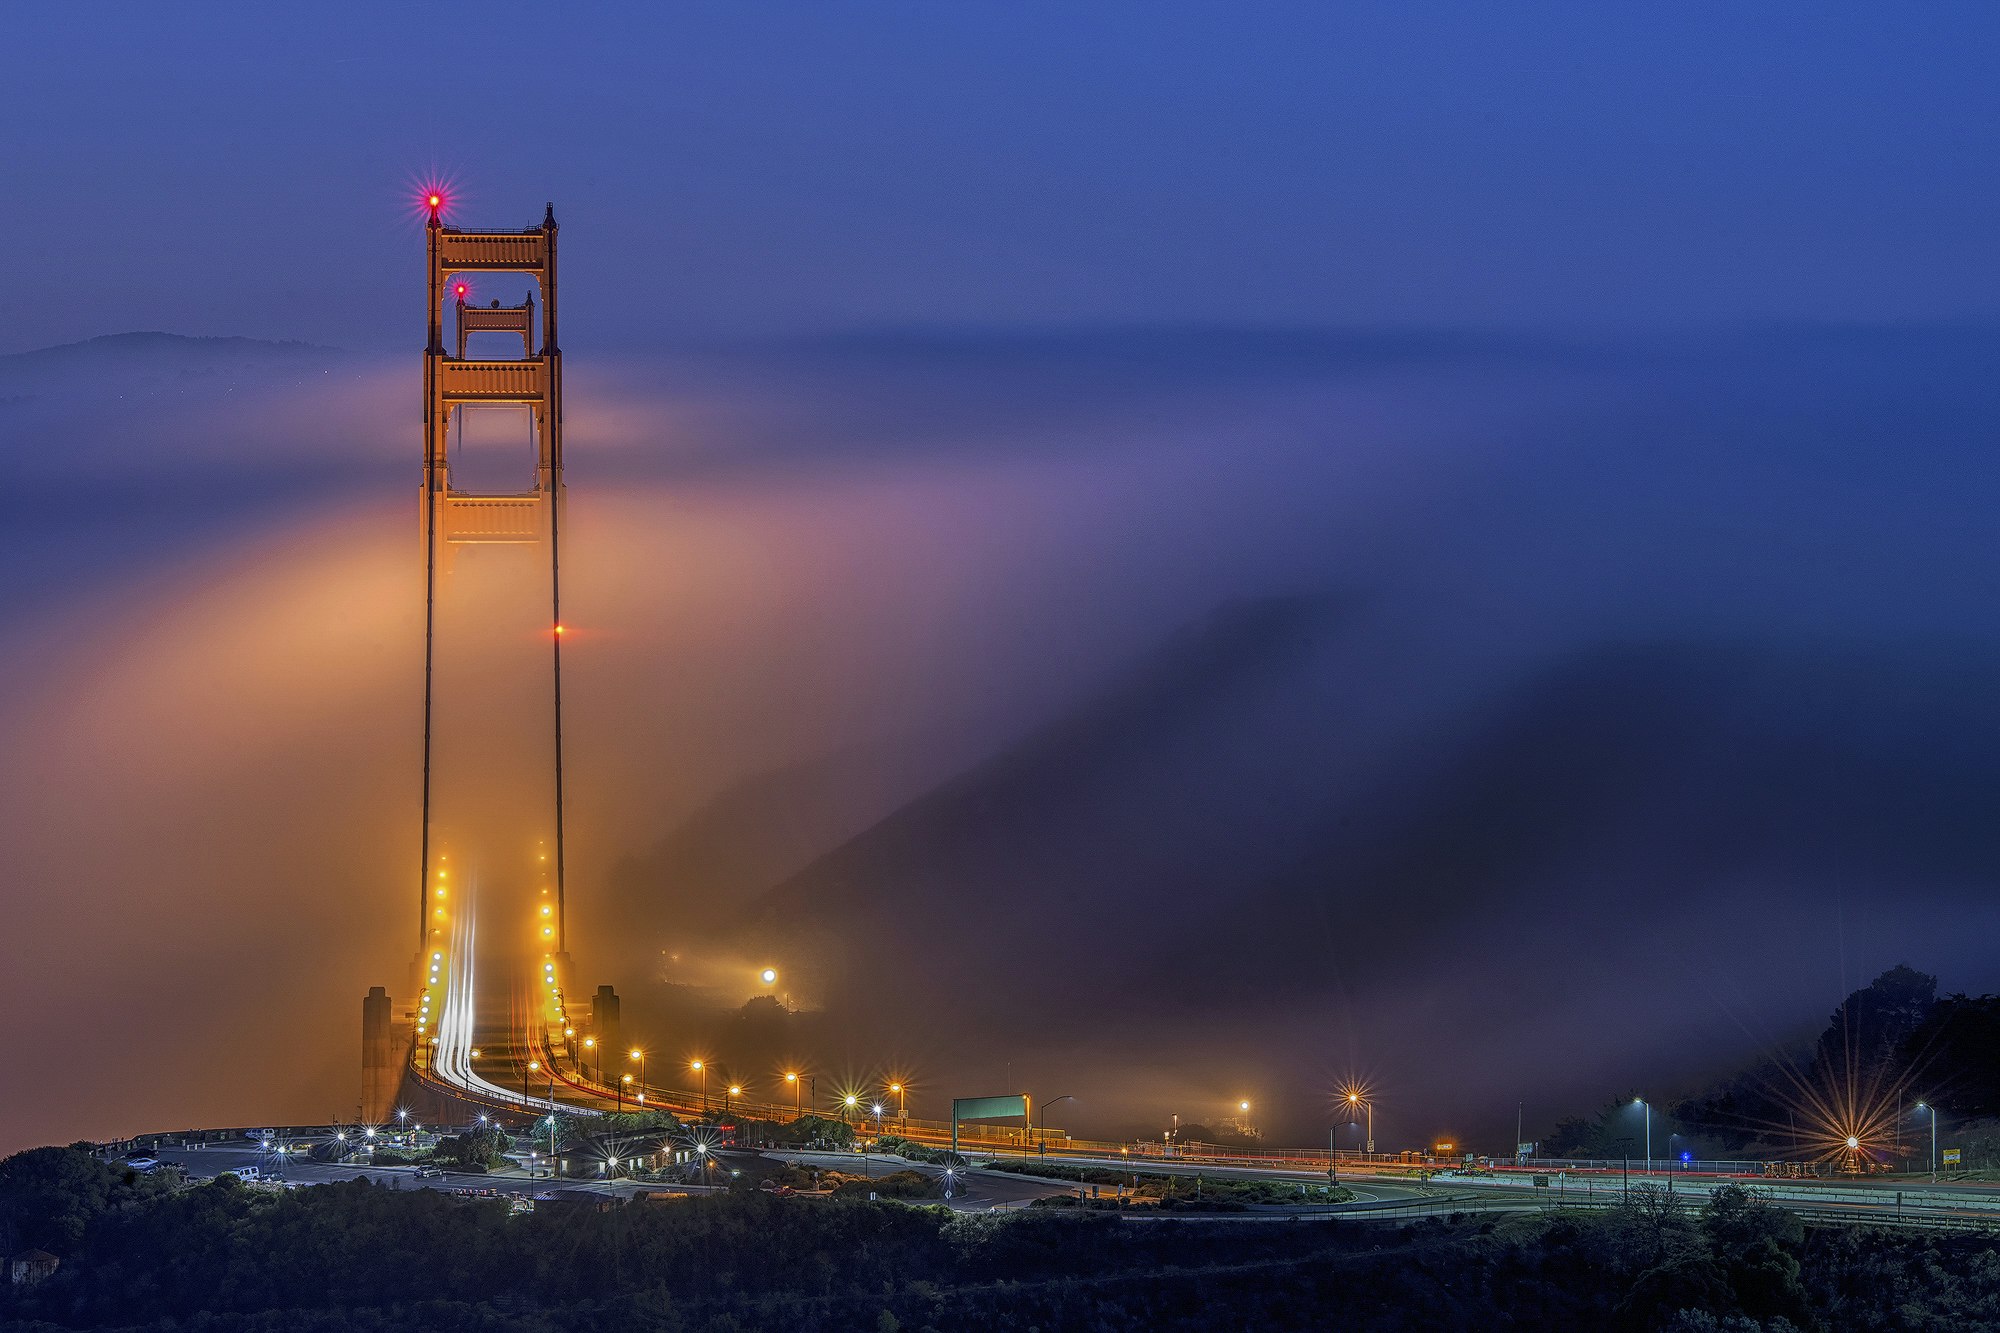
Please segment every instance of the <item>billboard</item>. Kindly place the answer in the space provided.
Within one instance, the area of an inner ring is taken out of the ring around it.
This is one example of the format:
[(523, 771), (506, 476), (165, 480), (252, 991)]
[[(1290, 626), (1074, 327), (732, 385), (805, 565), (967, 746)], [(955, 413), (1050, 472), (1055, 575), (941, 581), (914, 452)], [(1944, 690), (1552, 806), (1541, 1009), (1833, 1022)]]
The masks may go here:
[(1015, 1095), (959, 1099), (953, 1099), (952, 1114), (954, 1120), (984, 1120), (1018, 1116), (1026, 1117), (1028, 1113), (1028, 1099), (1024, 1094)]

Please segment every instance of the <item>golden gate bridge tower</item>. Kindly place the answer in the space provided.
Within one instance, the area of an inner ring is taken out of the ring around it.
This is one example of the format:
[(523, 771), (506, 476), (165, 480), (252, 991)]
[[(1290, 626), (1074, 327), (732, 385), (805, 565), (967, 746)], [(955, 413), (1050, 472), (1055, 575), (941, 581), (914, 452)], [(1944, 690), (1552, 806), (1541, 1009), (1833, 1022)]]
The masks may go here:
[[(460, 547), (496, 544), (542, 544), (547, 550), (549, 659), (554, 798), (549, 899), (540, 909), (541, 962), (531, 984), (542, 1023), (565, 1031), (563, 988), (568, 985), (563, 770), (561, 544), (564, 492), (562, 473), (562, 359), (558, 332), (557, 225), (551, 203), (539, 226), (516, 231), (474, 230), (444, 225), (442, 192), (426, 194), (427, 326), (423, 378), (424, 452), (421, 513), (425, 588), (425, 628), (420, 875), (411, 1002), (400, 1021), (383, 987), (373, 988), (363, 1005), (363, 1120), (379, 1123), (393, 1115), (408, 1072), (478, 1093), (489, 1087), (466, 1064), (470, 995), (453, 995), (453, 969), (469, 969), (470, 902), (447, 909), (447, 874), (433, 834), (433, 758), (440, 566)], [(467, 410), (488, 404), (526, 409), (532, 423), (537, 459), (532, 489), (499, 494), (454, 485), (450, 443)], [(469, 276), (488, 274), (526, 275), (540, 291), (515, 305), (469, 303)], [(471, 334), (518, 335), (520, 357), (466, 357)], [(449, 348), (444, 325), (448, 307), (455, 320)]]

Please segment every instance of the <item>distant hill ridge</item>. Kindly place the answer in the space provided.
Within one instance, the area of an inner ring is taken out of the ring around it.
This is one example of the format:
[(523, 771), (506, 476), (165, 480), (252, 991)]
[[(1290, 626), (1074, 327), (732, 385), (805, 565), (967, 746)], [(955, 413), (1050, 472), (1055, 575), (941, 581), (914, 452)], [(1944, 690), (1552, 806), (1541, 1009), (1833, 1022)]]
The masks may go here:
[(275, 341), (236, 336), (195, 336), (156, 331), (133, 331), (101, 335), (80, 341), (0, 355), (0, 363), (11, 367), (38, 362), (58, 362), (107, 353), (155, 352), (173, 354), (242, 353), (264, 355), (336, 354), (342, 349), (296, 340)]

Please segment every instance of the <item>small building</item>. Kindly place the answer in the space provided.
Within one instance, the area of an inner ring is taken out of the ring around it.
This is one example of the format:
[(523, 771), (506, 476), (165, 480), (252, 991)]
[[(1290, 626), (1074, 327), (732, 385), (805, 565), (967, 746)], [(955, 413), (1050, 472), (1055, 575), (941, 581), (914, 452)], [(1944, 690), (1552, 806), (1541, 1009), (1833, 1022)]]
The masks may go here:
[(9, 1273), (12, 1284), (17, 1287), (32, 1286), (52, 1276), (61, 1262), (58, 1256), (39, 1249), (32, 1249), (14, 1255), (9, 1262)]

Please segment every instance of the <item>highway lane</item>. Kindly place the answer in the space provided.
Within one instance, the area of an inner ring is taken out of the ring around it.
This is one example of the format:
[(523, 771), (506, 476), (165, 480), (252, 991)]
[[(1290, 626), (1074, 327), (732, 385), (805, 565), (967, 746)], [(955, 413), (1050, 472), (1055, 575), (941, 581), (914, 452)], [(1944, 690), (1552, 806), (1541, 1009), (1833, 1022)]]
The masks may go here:
[[(1258, 1206), (1245, 1213), (1213, 1215), (1215, 1220), (1302, 1216), (1399, 1221), (1403, 1212), (1538, 1212), (1567, 1207), (1600, 1208), (1616, 1204), (1623, 1191), (1538, 1189), (1510, 1180), (1472, 1177), (1425, 1184), (1342, 1181), (1356, 1192), (1355, 1204), (1333, 1207)], [(527, 1176), (517, 1170), (418, 1177), (414, 1168), (318, 1162), (299, 1154), (282, 1155), (282, 1180), (299, 1187), (364, 1179), (391, 1189), (470, 1190), (530, 1199), (553, 1190), (595, 1193), (621, 1198), (686, 1187), (625, 1180), (602, 1182)], [(1789, 1184), (1784, 1194), (1753, 1190), (1778, 1206), (1796, 1209), (1814, 1221), (1992, 1227), (2000, 1226), (2000, 1193), (1972, 1200), (1961, 1191), (1939, 1197), (1870, 1190), (1818, 1190)], [(1022, 1208), (1037, 1199), (1072, 1194), (1075, 1184), (974, 1168), (964, 1172), (962, 1190), (947, 1204), (955, 1210), (970, 1212)], [(249, 1168), (267, 1169), (277, 1156), (248, 1141), (158, 1150), (158, 1160), (182, 1167), (195, 1180)], [(943, 1167), (872, 1154), (766, 1151), (761, 1157), (854, 1174), (912, 1170), (936, 1179)], [(1180, 1173), (1251, 1178), (1301, 1178), (1301, 1173), (1276, 1173), (1175, 1163)], [(1704, 1202), (1712, 1187), (1678, 1190), (1692, 1209)], [(1148, 1161), (1140, 1170), (1151, 1174), (1159, 1164)], [(1323, 1181), (1324, 1176), (1304, 1175), (1306, 1181)]]
[[(1148, 1175), (1201, 1176), (1211, 1178), (1281, 1180), (1323, 1185), (1328, 1179), (1326, 1172), (1263, 1167), (1247, 1167), (1171, 1159), (1050, 1154), (1050, 1165), (1108, 1169)], [(1415, 1181), (1386, 1180), (1375, 1176), (1358, 1176), (1342, 1173), (1337, 1183), (1353, 1192), (1357, 1202), (1414, 1201), (1446, 1192)], [(1035, 1154), (998, 1154), (976, 1150), (965, 1153), (970, 1160), (1007, 1160), (1031, 1164), (1041, 1159)]]
[[(1035, 1199), (1072, 1193), (1074, 1185), (1036, 1180), (1004, 1173), (974, 1169), (959, 1173), (955, 1182), (959, 1189), (946, 1204), (954, 1210), (971, 1212), (1023, 1207)], [(843, 1152), (799, 1152), (765, 1149), (763, 1156), (820, 1170), (833, 1170), (850, 1175), (879, 1176), (910, 1170), (935, 1180), (940, 1177), (945, 1169), (935, 1164), (909, 1162), (899, 1157)]]

